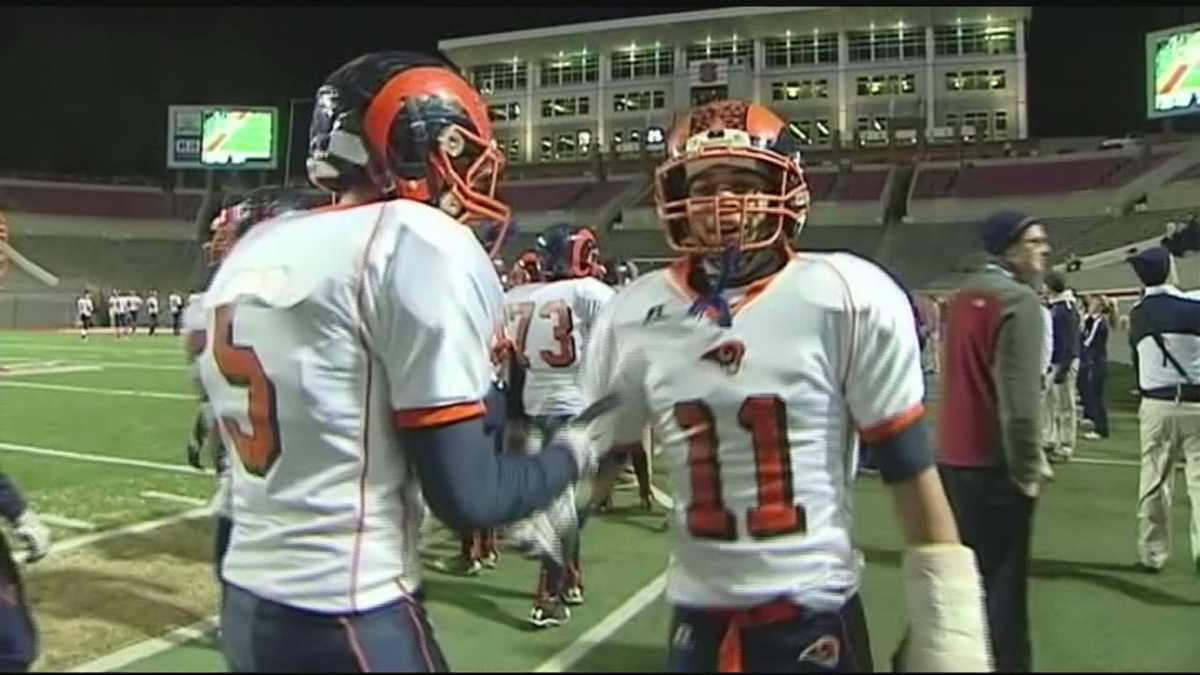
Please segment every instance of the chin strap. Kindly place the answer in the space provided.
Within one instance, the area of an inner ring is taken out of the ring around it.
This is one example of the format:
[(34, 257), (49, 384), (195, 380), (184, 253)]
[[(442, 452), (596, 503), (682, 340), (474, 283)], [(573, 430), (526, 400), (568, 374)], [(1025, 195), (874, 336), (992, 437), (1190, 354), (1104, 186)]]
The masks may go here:
[(722, 251), (720, 261), (720, 270), (715, 284), (709, 284), (710, 289), (708, 293), (699, 295), (688, 312), (694, 316), (701, 316), (710, 308), (714, 308), (718, 314), (717, 321), (719, 326), (727, 328), (731, 326), (732, 322), (731, 310), (725, 298), (721, 295), (737, 263), (739, 252), (735, 247), (729, 247)]

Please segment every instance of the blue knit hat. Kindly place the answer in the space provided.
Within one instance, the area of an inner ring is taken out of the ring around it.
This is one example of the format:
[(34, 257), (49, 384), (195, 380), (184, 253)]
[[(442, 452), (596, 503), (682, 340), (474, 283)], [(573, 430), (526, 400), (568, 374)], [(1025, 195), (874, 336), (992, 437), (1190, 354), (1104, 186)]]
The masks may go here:
[(1149, 286), (1156, 286), (1165, 283), (1168, 277), (1170, 269), (1170, 252), (1161, 246), (1154, 246), (1126, 259), (1144, 285)]
[(989, 216), (983, 223), (981, 230), (981, 239), (985, 250), (995, 256), (1001, 256), (1010, 245), (1021, 237), (1024, 231), (1033, 225), (1039, 223), (1038, 219), (1016, 211), (1000, 211)]

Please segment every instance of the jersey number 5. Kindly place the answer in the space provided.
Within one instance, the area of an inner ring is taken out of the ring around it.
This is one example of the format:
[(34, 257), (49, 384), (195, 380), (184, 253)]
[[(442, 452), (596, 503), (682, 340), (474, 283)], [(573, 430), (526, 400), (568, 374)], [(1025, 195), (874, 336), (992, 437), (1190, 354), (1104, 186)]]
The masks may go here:
[[(743, 402), (738, 415), (740, 426), (750, 433), (753, 444), (758, 504), (746, 511), (747, 530), (753, 538), (762, 539), (805, 531), (806, 515), (803, 507), (794, 503), (792, 473), (787, 433), (786, 408), (782, 399), (772, 396), (751, 396)], [(717, 454), (719, 442), (711, 408), (700, 399), (676, 404), (674, 411), (676, 421), (689, 438), (688, 462), (691, 486), (692, 502), (687, 509), (687, 527), (693, 537), (731, 541), (737, 539), (736, 515), (724, 506), (721, 494), (720, 464)]]
[(279, 456), (281, 449), (275, 387), (265, 374), (261, 361), (252, 347), (234, 343), (234, 311), (232, 305), (222, 305), (215, 310), (215, 332), (213, 342), (213, 354), (219, 370), (230, 385), (248, 389), (248, 405), (247, 416), (251, 426), (249, 434), (245, 433), (236, 419), (228, 416), (222, 418), (223, 426), (234, 441), (238, 455), (247, 471), (256, 476), (265, 476)]

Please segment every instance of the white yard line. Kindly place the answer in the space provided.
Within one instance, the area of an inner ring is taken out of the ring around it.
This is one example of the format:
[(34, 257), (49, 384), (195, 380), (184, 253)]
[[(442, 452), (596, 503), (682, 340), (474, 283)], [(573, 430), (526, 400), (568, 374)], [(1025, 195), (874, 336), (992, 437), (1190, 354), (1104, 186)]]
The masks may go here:
[(53, 525), (70, 529), (75, 529), (87, 531), (92, 531), (96, 529), (95, 525), (89, 522), (69, 518), (52, 514), (42, 512), (38, 514), (40, 519), (44, 522)]
[(41, 351), (52, 351), (76, 353), (119, 354), (170, 355), (181, 356), (185, 353), (182, 344), (175, 349), (149, 349), (126, 346), (124, 342), (114, 342), (105, 346), (86, 346), (80, 345), (73, 347), (66, 345), (50, 345), (0, 342), (0, 353), (10, 350)]
[(112, 389), (53, 384), (47, 383), (6, 380), (0, 380), (0, 387), (11, 387), (94, 394), (113, 396), (126, 396), (158, 399), (175, 400), (198, 401), (196, 394), (187, 394), (168, 392), (145, 391), (121, 389)]
[(143, 491), (139, 495), (144, 498), (155, 499), (184, 504), (192, 506), (201, 506), (205, 505), (209, 502), (206, 500), (181, 495), (156, 491)]
[(85, 365), (65, 366), (50, 366), (39, 368), (21, 368), (11, 369), (0, 371), (0, 377), (19, 377), (29, 375), (63, 374), (67, 373), (90, 372), (97, 372), (102, 370), (101, 366), (91, 365)]
[[(1139, 462), (1124, 460), (1113, 460), (1096, 458), (1084, 457), (1073, 455), (1071, 459), (1066, 463), (1069, 464), (1075, 463), (1095, 465), (1114, 466), (1141, 467)], [(1052, 465), (1057, 467), (1062, 465)]]
[(136, 523), (116, 529), (66, 539), (52, 542), (47, 557), (57, 556), (82, 547), (123, 536), (135, 534), (142, 534), (187, 520), (204, 517), (211, 515), (211, 509), (207, 507), (196, 508), (171, 516)]
[(166, 471), (200, 476), (213, 474), (212, 469), (199, 469), (183, 464), (171, 464), (85, 453), (82, 453), (0, 442), (0, 451), (7, 451), (96, 463), (110, 464)]
[(591, 651), (609, 638), (626, 623), (659, 597), (665, 589), (667, 573), (663, 572), (651, 581), (596, 625), (587, 631), (566, 647), (538, 666), (533, 672), (557, 673), (570, 669)]
[(184, 643), (200, 638), (217, 629), (219, 617), (214, 615), (190, 625), (178, 628), (158, 637), (139, 642), (104, 656), (75, 667), (69, 672), (105, 672), (118, 670), (130, 664), (176, 647)]

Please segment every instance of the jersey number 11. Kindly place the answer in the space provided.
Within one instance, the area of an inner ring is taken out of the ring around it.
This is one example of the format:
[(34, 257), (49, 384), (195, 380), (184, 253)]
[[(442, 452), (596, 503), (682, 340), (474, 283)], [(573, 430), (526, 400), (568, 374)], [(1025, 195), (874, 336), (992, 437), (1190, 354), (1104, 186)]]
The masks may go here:
[[(746, 529), (755, 540), (806, 531), (806, 518), (804, 508), (794, 503), (792, 469), (787, 434), (786, 405), (777, 395), (747, 397), (739, 409), (738, 419), (741, 427), (750, 433), (753, 444), (758, 504), (746, 511)], [(674, 410), (676, 421), (689, 438), (688, 462), (692, 500), (687, 509), (687, 527), (693, 537), (731, 541), (737, 539), (736, 515), (724, 506), (721, 494), (720, 464), (717, 453), (719, 442), (711, 408), (701, 399), (676, 404)]]

